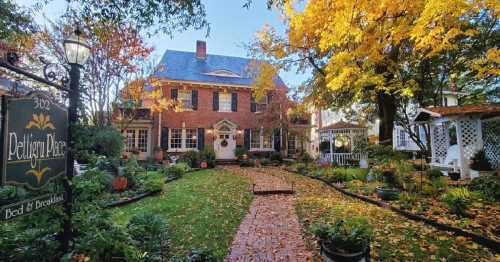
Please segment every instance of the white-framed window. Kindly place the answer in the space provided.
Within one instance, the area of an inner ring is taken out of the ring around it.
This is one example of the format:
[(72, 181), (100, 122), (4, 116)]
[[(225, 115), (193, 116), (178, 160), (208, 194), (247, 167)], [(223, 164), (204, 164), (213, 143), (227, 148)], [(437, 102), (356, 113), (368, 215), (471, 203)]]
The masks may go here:
[(195, 129), (186, 129), (185, 143), (185, 147), (191, 149), (196, 149), (197, 147), (197, 130)]
[(264, 112), (266, 110), (268, 103), (268, 99), (267, 95), (263, 97), (258, 101), (256, 101), (256, 112)]
[(256, 149), (260, 148), (260, 129), (253, 129), (251, 130), (250, 139), (251, 137), (250, 142), (251, 140), (250, 147), (252, 148), (256, 148)]
[(182, 129), (171, 129), (170, 136), (170, 147), (168, 148), (174, 148), (179, 149), (177, 148), (182, 148)]
[(219, 112), (231, 112), (231, 110), (232, 98), (231, 93), (219, 93)]
[(198, 141), (197, 132), (197, 128), (171, 128), (169, 134), (169, 142), (170, 140), (169, 149), (170, 151), (179, 152), (191, 150), (197, 150)]
[(138, 139), (137, 146), (140, 152), (147, 152), (148, 133), (148, 130), (146, 129), (141, 129), (139, 130), (138, 131)]
[(268, 134), (267, 135), (264, 131), (262, 127), (261, 129), (252, 129), (250, 133), (250, 149), (253, 150), (273, 150), (274, 146), (274, 139), (272, 133)]
[(398, 142), (400, 143), (398, 143), (400, 147), (405, 147), (407, 146), (406, 133), (404, 129), (400, 129), (399, 132), (399, 137)]
[(135, 130), (126, 130), (126, 152), (132, 152), (135, 146)]
[(127, 152), (131, 152), (136, 149), (140, 151), (141, 152), (148, 152), (149, 134), (149, 129), (145, 128), (135, 128), (133, 129), (127, 129), (125, 132), (125, 151)]
[(180, 102), (181, 102), (184, 110), (191, 110), (192, 108), (192, 91), (190, 90), (179, 90), (178, 94), (178, 98)]

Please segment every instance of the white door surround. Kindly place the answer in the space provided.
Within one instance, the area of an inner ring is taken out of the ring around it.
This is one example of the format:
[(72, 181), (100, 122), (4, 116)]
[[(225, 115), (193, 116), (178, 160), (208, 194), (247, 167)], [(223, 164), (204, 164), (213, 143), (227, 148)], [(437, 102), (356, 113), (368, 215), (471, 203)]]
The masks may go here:
[(232, 122), (228, 120), (222, 120), (214, 125), (214, 148), (216, 155), (216, 159), (235, 159), (234, 149), (236, 148), (236, 131), (237, 125)]

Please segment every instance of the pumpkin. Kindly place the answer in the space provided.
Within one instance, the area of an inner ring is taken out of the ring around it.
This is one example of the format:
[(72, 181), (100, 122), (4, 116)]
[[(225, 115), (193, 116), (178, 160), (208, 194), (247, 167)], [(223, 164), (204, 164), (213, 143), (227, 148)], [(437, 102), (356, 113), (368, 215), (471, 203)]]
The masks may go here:
[(112, 186), (114, 190), (118, 191), (122, 191), (126, 189), (127, 187), (128, 181), (126, 177), (122, 176), (116, 176), (112, 182)]

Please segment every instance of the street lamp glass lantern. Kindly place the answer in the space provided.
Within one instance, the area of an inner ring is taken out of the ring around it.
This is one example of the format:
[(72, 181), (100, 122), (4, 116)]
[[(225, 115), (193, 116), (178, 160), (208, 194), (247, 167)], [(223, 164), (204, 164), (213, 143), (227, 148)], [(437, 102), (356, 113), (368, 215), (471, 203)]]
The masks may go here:
[(74, 64), (83, 65), (87, 59), (90, 53), (90, 46), (86, 43), (85, 39), (81, 34), (79, 30), (75, 30), (75, 32), (72, 36), (65, 40), (63, 44), (66, 58), (69, 64)]

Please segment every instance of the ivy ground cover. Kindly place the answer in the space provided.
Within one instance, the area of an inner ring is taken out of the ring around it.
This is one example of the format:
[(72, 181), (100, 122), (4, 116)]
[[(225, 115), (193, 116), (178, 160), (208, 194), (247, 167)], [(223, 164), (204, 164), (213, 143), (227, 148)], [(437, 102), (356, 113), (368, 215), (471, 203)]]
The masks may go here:
[(276, 169), (271, 173), (295, 184), (296, 193), (295, 206), (300, 221), (305, 232), (307, 246), (318, 254), (319, 252), (312, 233), (313, 225), (318, 222), (329, 221), (338, 217), (361, 216), (366, 216), (374, 228), (374, 238), (371, 243), (371, 254), (374, 261), (495, 261), (495, 257), (490, 251), (463, 237), (455, 237), (451, 233), (440, 231), (432, 227), (419, 222), (414, 222), (386, 209), (354, 199), (344, 195), (321, 182), (310, 178)]
[(161, 195), (144, 199), (135, 203), (122, 207), (113, 209), (115, 220), (124, 226), (134, 214), (149, 212), (162, 215), (166, 218), (169, 224), (169, 235), (171, 243), (171, 252), (175, 255), (182, 255), (194, 249), (207, 249), (212, 251), (218, 260), (222, 260), (226, 256), (233, 237), (242, 219), (247, 212), (252, 199), (249, 189), (250, 182), (248, 178), (231, 174), (221, 170), (204, 170), (187, 174), (180, 179), (166, 185)]

